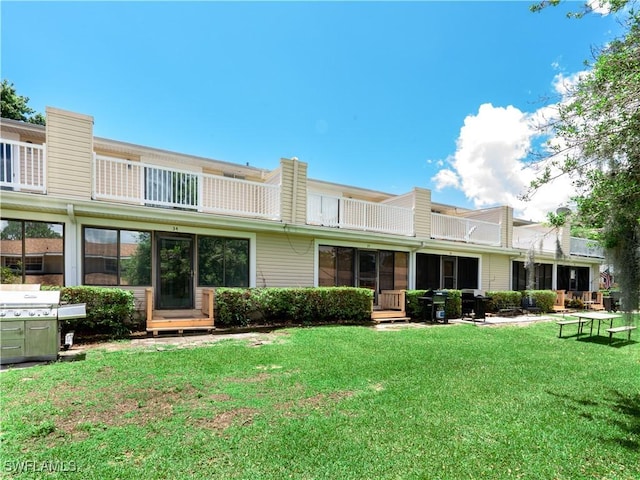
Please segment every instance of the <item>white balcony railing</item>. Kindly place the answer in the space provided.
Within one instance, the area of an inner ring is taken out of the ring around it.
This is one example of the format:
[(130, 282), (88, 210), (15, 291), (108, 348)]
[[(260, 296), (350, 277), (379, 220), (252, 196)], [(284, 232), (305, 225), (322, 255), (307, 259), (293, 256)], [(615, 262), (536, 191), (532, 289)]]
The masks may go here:
[(280, 219), (280, 185), (266, 184), (171, 168), (96, 155), (94, 161), (93, 195), (94, 199), (191, 210), (210, 213), (217, 213), (273, 219)]
[(0, 187), (11, 190), (42, 193), (46, 193), (46, 146), (12, 140), (0, 139)]
[(431, 213), (431, 238), (438, 239), (460, 241), (470, 243), (497, 246), (501, 245), (501, 224), (446, 215), (435, 213)]
[(588, 239), (575, 237), (570, 237), (570, 254), (579, 256), (600, 258), (604, 258), (604, 250), (597, 242)]
[(526, 227), (513, 227), (513, 247), (523, 249), (549, 253), (555, 253), (557, 249), (558, 239), (558, 232), (551, 227), (538, 226), (532, 227), (524, 226)]
[(408, 236), (414, 236), (413, 220), (413, 210), (409, 208), (359, 200), (338, 197), (316, 193), (309, 193), (307, 197), (307, 224), (351, 229)]

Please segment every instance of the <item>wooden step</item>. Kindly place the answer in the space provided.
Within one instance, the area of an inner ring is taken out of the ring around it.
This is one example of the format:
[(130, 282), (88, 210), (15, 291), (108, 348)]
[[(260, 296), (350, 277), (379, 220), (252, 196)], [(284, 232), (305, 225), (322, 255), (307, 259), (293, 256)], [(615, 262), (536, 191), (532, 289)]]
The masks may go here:
[(375, 323), (387, 322), (393, 323), (397, 321), (407, 322), (411, 320), (411, 318), (409, 317), (399, 317), (397, 316), (395, 317), (371, 318)]

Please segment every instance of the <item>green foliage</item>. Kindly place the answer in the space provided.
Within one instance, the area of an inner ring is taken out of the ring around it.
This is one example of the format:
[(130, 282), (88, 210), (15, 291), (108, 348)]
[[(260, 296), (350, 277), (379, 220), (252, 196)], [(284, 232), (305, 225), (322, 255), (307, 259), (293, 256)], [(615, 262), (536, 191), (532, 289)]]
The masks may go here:
[[(43, 222), (36, 222), (8, 221), (6, 226), (0, 231), (0, 239), (5, 240), (21, 240), (23, 237), (28, 238), (62, 238), (62, 235), (51, 228), (51, 224)], [(24, 233), (23, 230), (23, 224), (24, 226)]]
[(137, 247), (135, 253), (128, 258), (121, 258), (121, 276), (126, 285), (149, 285), (151, 282), (151, 269), (152, 261), (151, 257), (152, 253), (151, 246), (151, 234), (148, 232), (138, 232)]
[(565, 306), (569, 308), (579, 310), (583, 310), (585, 307), (583, 300), (579, 298), (573, 298), (569, 299), (565, 299)]
[(29, 97), (18, 95), (13, 83), (9, 83), (8, 79), (3, 79), (1, 84), (0, 99), (0, 116), (4, 118), (22, 121), (41, 125), (45, 125), (45, 117), (40, 113), (36, 113), (35, 110), (28, 106)]
[(0, 266), (0, 283), (5, 284), (11, 284), (20, 282), (20, 278), (10, 267)]
[(61, 321), (62, 332), (74, 330), (77, 336), (100, 334), (115, 337), (120, 337), (129, 335), (134, 313), (134, 297), (131, 291), (115, 288), (83, 286), (65, 287), (60, 288), (61, 293), (60, 300), (69, 304), (78, 303), (85, 303), (87, 316), (84, 318)]
[[(478, 328), (470, 325), (424, 329), (404, 328), (381, 331), (369, 328), (337, 326), (286, 330), (258, 336), (265, 342), (242, 339), (221, 341), (194, 348), (126, 348), (116, 351), (89, 348), (85, 361), (9, 369), (0, 374), (3, 477), (9, 479), (119, 479), (123, 480), (252, 479), (364, 479), (625, 480), (640, 479), (638, 416), (640, 410), (639, 343), (608, 348), (606, 333), (589, 341), (557, 338), (558, 328), (554, 322), (539, 322), (523, 327)], [(19, 462), (61, 461), (74, 462), (74, 472), (8, 471)]]
[(553, 312), (553, 306), (557, 297), (557, 292), (552, 290), (529, 290), (522, 293), (522, 296), (531, 296), (535, 302), (535, 305), (539, 308), (541, 312)]
[(521, 292), (515, 291), (489, 291), (485, 293), (490, 299), (487, 305), (487, 311), (492, 312), (497, 312), (501, 309), (520, 307), (522, 296)]
[(346, 287), (321, 287), (317, 288), (220, 288), (216, 290), (215, 325), (229, 327), (262, 324), (304, 324), (342, 322), (363, 322), (370, 321), (372, 293), (369, 289)]
[[(600, 235), (595, 238), (604, 246), (616, 272), (616, 279), (621, 286), (625, 310), (634, 312), (638, 307), (640, 296), (640, 141), (640, 106), (637, 101), (640, 88), (640, 15), (634, 7), (639, 3), (634, 0), (613, 0), (606, 3), (611, 10), (627, 16), (623, 24), (624, 33), (596, 52), (590, 69), (571, 90), (566, 100), (559, 104), (558, 117), (551, 120), (549, 127), (562, 141), (549, 144), (552, 154), (546, 164), (546, 173), (531, 184), (534, 189), (552, 179), (548, 173), (550, 165), (556, 167), (561, 173), (570, 175), (579, 193), (574, 200), (577, 206), (576, 222), (583, 227), (597, 229)], [(535, 11), (561, 3), (556, 0), (540, 1), (531, 8)], [(571, 16), (580, 17), (590, 12), (594, 3), (588, 2), (582, 12), (576, 12)]]

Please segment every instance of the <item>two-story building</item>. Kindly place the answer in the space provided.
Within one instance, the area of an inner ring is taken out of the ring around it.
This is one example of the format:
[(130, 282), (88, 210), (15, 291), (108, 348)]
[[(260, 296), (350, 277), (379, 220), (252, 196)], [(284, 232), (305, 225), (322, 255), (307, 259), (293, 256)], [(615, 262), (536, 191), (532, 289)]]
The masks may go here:
[[(419, 187), (400, 196), (308, 178), (307, 164), (297, 159), (281, 159), (279, 167), (272, 171), (148, 147), (93, 136), (93, 117), (54, 108), (46, 108), (46, 127), (2, 118), (0, 126), (1, 263), (3, 282), (114, 286), (133, 290), (142, 310), (145, 290), (152, 287), (156, 309), (200, 308), (201, 290), (210, 287), (360, 286), (379, 292), (386, 289), (468, 288), (484, 290), (562, 289), (584, 291), (598, 289), (602, 250), (584, 240), (570, 237), (568, 225), (559, 230), (515, 219), (510, 206), (473, 210), (431, 202), (431, 191)], [(527, 279), (525, 263), (536, 265), (530, 270), (536, 278)]]

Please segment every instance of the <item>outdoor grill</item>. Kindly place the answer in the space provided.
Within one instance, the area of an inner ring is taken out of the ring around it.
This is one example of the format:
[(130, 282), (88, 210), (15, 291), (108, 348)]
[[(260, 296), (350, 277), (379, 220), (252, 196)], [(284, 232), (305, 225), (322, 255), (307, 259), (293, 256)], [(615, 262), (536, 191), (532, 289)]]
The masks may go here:
[(60, 291), (23, 290), (17, 291), (2, 291), (0, 293), (0, 364), (6, 364), (30, 361), (53, 361), (57, 359), (60, 346), (59, 319), (86, 318), (86, 304), (78, 304), (60, 305)]
[(418, 297), (418, 299), (423, 305), (423, 320), (428, 321), (438, 321), (442, 320), (444, 323), (448, 323), (446, 315), (446, 306), (448, 295), (447, 291), (437, 290), (428, 290), (423, 297)]
[(475, 289), (461, 289), (461, 308), (462, 318), (467, 317), (473, 317), (474, 320), (479, 319), (486, 319), (486, 307), (491, 297), (487, 297), (483, 291)]

